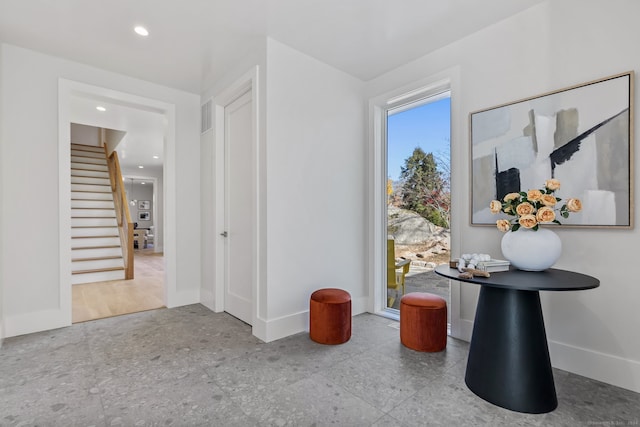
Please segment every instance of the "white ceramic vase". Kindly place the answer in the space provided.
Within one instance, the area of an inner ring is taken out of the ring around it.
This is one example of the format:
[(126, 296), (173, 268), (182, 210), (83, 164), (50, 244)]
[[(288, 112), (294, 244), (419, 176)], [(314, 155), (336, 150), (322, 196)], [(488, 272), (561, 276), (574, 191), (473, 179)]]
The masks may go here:
[(537, 231), (521, 228), (517, 232), (509, 231), (504, 234), (501, 243), (501, 248), (504, 258), (509, 261), (515, 267), (521, 270), (532, 271), (541, 271), (553, 266), (560, 256), (562, 248), (562, 243), (558, 235), (554, 232), (548, 229), (540, 227)]

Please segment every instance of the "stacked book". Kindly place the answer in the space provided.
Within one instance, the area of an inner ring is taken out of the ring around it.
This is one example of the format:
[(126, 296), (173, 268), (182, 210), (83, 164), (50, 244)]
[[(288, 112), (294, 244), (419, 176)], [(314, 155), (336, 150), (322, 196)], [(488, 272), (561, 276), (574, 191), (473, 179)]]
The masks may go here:
[(490, 273), (495, 272), (509, 271), (510, 262), (506, 260), (491, 259), (488, 261), (479, 261), (476, 267), (479, 270), (485, 271)]

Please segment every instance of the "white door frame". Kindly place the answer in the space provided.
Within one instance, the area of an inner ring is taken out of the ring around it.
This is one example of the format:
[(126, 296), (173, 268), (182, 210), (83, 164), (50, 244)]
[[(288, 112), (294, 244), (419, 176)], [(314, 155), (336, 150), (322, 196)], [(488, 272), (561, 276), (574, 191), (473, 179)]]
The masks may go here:
[[(452, 146), (451, 159), (452, 169), (460, 163), (457, 157), (462, 150), (455, 150), (453, 143), (458, 137), (456, 126), (458, 114), (456, 101), (459, 91), (459, 71), (454, 68), (385, 93), (370, 99), (369, 104), (369, 145), (368, 162), (370, 166), (368, 174), (368, 234), (367, 271), (370, 287), (368, 308), (369, 312), (388, 317), (393, 317), (386, 309), (386, 248), (387, 225), (386, 220), (386, 185), (387, 181), (386, 134), (386, 118), (389, 107), (403, 101), (408, 101), (434, 94), (446, 89), (451, 91), (451, 136)], [(450, 281), (450, 310), (451, 336), (460, 337), (461, 324), (460, 317), (460, 282)], [(460, 204), (452, 192), (451, 253), (458, 253), (460, 246), (459, 219), (463, 217), (457, 210)]]
[(59, 198), (59, 217), (60, 263), (59, 279), (60, 293), (60, 310), (65, 319), (64, 324), (68, 325), (72, 324), (71, 245), (71, 214), (70, 197), (71, 191), (70, 168), (70, 100), (71, 96), (93, 99), (104, 99), (117, 104), (122, 104), (162, 113), (166, 118), (163, 177), (164, 206), (163, 227), (164, 247), (169, 249), (165, 254), (164, 303), (168, 308), (175, 305), (175, 296), (177, 292), (176, 265), (176, 193), (169, 189), (175, 189), (176, 174), (175, 161), (176, 146), (175, 141), (175, 105), (164, 102), (110, 89), (59, 78), (58, 93), (58, 128)]
[(226, 269), (225, 260), (225, 238), (221, 235), (225, 231), (225, 213), (226, 209), (225, 190), (225, 170), (226, 164), (225, 147), (225, 108), (240, 96), (250, 91), (252, 99), (252, 154), (251, 159), (253, 175), (251, 192), (252, 196), (252, 216), (254, 220), (254, 234), (252, 238), (252, 263), (247, 267), (251, 269), (252, 309), (252, 325), (254, 329), (258, 318), (258, 304), (259, 300), (258, 283), (259, 254), (258, 245), (259, 226), (258, 183), (258, 142), (259, 138), (258, 119), (258, 67), (256, 66), (213, 98), (215, 143), (214, 154), (215, 182), (215, 227), (214, 231), (215, 245), (215, 274), (214, 297), (214, 311), (219, 312), (224, 311), (224, 293)]

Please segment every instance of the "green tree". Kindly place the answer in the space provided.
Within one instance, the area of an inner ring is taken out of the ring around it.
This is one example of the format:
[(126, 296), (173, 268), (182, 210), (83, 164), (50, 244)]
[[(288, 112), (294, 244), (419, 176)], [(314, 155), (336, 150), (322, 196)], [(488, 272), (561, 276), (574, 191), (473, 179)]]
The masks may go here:
[(402, 208), (414, 211), (433, 223), (443, 227), (449, 227), (448, 219), (441, 209), (434, 205), (434, 201), (440, 200), (445, 190), (446, 182), (438, 168), (436, 160), (432, 153), (425, 153), (420, 147), (416, 147), (410, 157), (406, 159), (403, 167), (401, 167), (401, 173), (400, 177), (403, 183), (402, 190)]

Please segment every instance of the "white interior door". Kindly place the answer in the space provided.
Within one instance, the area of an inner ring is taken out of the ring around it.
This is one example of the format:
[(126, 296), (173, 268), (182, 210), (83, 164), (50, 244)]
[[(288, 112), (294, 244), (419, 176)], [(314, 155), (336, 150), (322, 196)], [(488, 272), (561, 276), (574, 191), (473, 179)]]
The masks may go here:
[(252, 164), (252, 93), (248, 91), (225, 107), (224, 119), (225, 123), (225, 232), (226, 236), (225, 253), (224, 308), (225, 311), (247, 323), (252, 324), (253, 280), (253, 230), (252, 179), (253, 175)]

